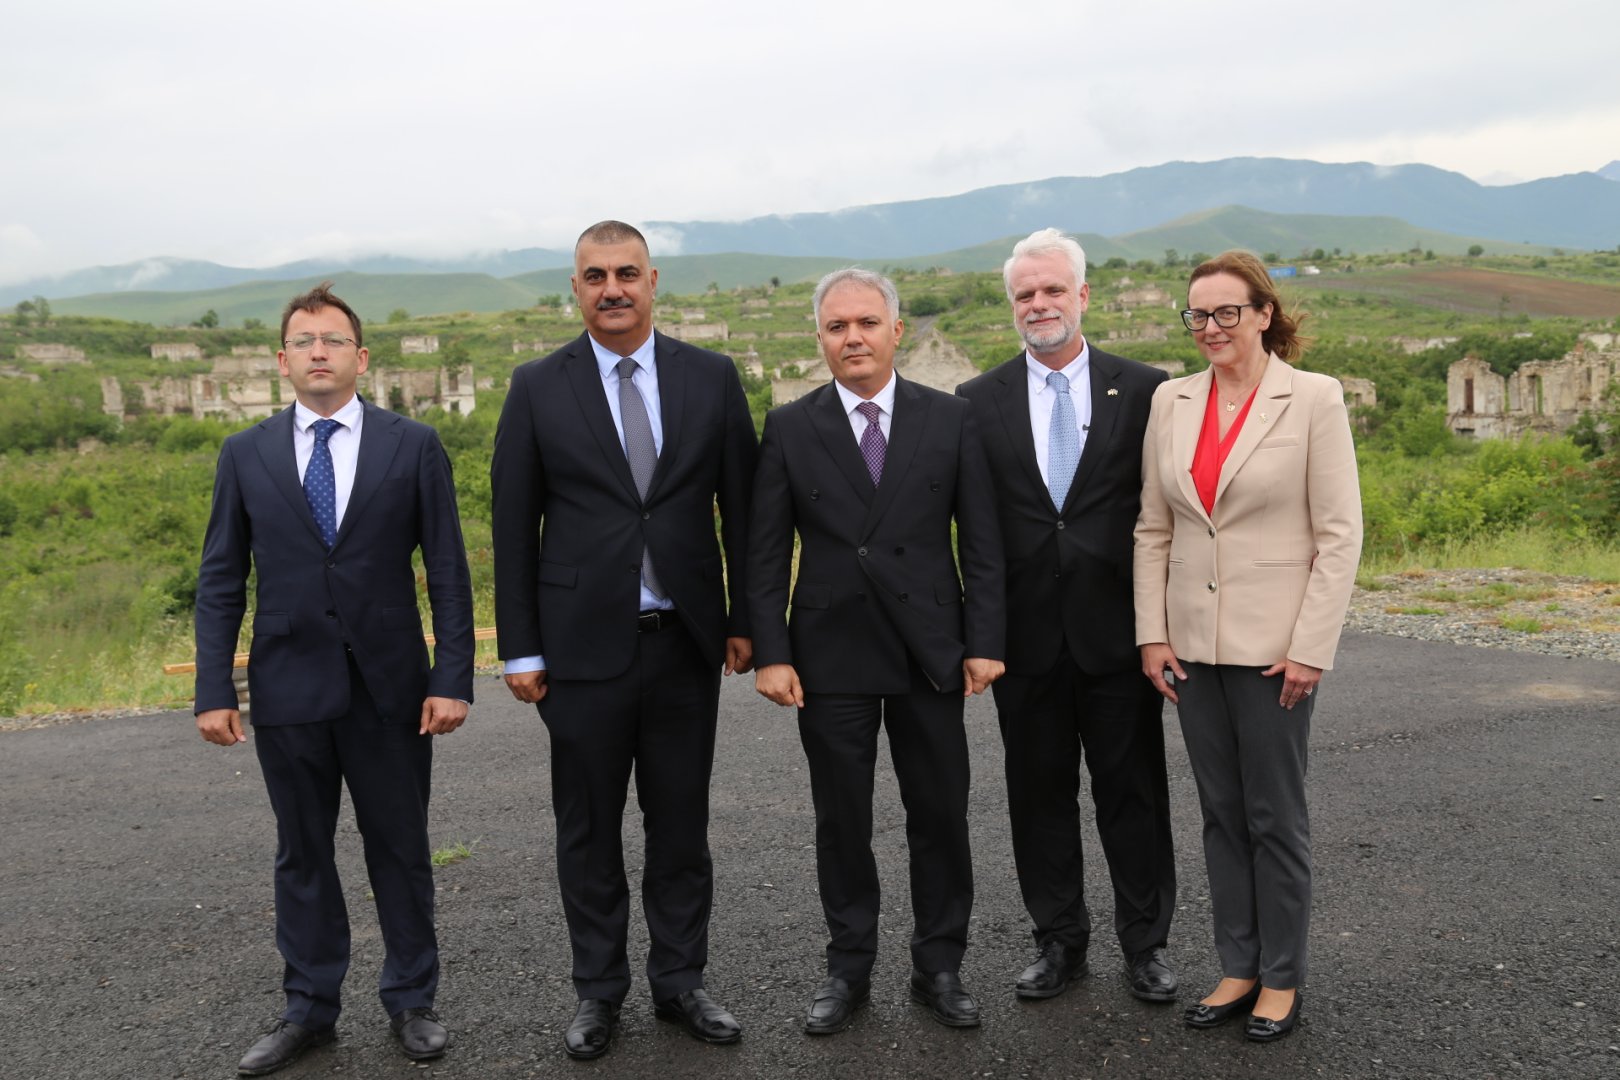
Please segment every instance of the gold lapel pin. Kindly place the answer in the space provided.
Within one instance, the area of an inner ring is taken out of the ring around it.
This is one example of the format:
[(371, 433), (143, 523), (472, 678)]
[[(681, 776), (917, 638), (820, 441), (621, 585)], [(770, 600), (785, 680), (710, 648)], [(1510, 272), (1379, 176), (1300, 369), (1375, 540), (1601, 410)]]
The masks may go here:
[(1117, 388), (1110, 387), (1106, 392), (1108, 396), (1118, 396), (1118, 392)]

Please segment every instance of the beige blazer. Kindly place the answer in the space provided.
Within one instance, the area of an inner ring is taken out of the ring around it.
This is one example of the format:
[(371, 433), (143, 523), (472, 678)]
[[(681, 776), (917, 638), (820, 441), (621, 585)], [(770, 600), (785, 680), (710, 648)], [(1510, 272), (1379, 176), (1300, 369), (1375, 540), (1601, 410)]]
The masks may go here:
[(1210, 370), (1161, 384), (1154, 395), (1144, 446), (1142, 504), (1135, 531), (1134, 582), (1138, 645), (1166, 641), (1183, 661), (1266, 667), (1285, 659), (1319, 668), (1331, 668), (1352, 589), (1363, 536), (1357, 467), (1341, 384), (1329, 376), (1296, 370), (1272, 354), (1245, 422), (1222, 469), (1212, 514), (1206, 514), (1189, 474), (1213, 376)]

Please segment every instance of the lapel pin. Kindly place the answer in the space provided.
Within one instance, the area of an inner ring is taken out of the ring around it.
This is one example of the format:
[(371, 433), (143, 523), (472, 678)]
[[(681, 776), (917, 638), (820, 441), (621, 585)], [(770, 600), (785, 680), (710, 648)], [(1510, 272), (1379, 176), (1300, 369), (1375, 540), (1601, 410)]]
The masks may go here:
[(1261, 413), (1259, 417), (1262, 423), (1268, 422), (1268, 417), (1266, 413)]
[(1109, 397), (1118, 396), (1118, 392), (1117, 388), (1109, 387), (1106, 392)]

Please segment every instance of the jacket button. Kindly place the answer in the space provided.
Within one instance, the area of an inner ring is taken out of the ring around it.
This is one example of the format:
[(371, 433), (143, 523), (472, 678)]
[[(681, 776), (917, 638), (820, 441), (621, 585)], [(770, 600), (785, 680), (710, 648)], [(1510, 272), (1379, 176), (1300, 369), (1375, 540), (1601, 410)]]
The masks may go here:
[(334, 610), (328, 610), (324, 612), (325, 617), (329, 619), (335, 619), (336, 615)]
[(820, 493), (818, 489), (810, 489), (809, 495), (812, 500), (818, 500), (820, 496)]
[(905, 593), (901, 593), (898, 598), (902, 603), (907, 602), (909, 598), (909, 594)]
[(1217, 587), (1215, 581), (1211, 581), (1207, 583), (1207, 590), (1212, 593), (1215, 592)]
[(1215, 536), (1215, 531), (1212, 526), (1208, 528), (1208, 536), (1212, 538)]
[(633, 574), (640, 574), (640, 565), (633, 565), (629, 567), (629, 572)]
[(650, 512), (644, 512), (641, 516), (643, 520), (650, 520)]
[(864, 546), (858, 548), (857, 554), (861, 557), (866, 557), (868, 553), (868, 549)]
[(1065, 529), (1066, 525), (1064, 521), (1060, 520), (1055, 523), (1056, 529), (1061, 530)]
[(328, 560), (325, 564), (327, 568), (335, 568), (336, 564), (334, 560)]
[(930, 481), (930, 491), (935, 492), (939, 491), (941, 486), (939, 481)]

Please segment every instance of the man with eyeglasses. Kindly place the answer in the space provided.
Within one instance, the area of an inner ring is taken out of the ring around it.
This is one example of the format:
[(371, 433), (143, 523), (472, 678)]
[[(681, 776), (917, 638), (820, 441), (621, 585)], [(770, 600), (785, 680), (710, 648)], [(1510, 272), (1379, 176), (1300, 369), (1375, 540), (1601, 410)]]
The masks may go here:
[(1093, 348), (1080, 331), (1089, 296), (1083, 248), (1056, 229), (1044, 229), (1017, 243), (1004, 267), (1004, 281), (1024, 352), (957, 389), (974, 407), (993, 473), (1006, 551), (1007, 674), (993, 686), (1002, 733), (1015, 864), (1038, 952), (1013, 985), (1018, 998), (1039, 1000), (1056, 996), (1087, 973), (1091, 918), (1086, 902), (1078, 800), (1082, 757), (1088, 767), (1098, 830), (1113, 885), (1114, 928), (1124, 954), (1123, 982), (1133, 996), (1151, 1002), (1173, 1001), (1179, 984), (1164, 952), (1176, 896), (1160, 700), (1141, 672), (1136, 645), (1132, 578), (1133, 536), (1140, 500), (1143, 440), (1154, 388), (1167, 378), (1162, 371)]
[[(472, 701), (473, 623), (471, 591), (449, 460), (432, 428), (375, 406), (355, 393), (368, 362), (359, 316), (324, 284), (291, 300), (283, 315), (278, 365), (296, 396), (294, 405), (225, 440), (220, 453), (197, 587), (195, 713), (203, 738), (226, 747), (247, 741), (231, 676), (250, 570), (257, 574), (248, 671), (255, 747), (277, 823), (275, 878), (276, 941), (284, 959), (285, 1010), (238, 1063), (242, 1076), (269, 1074), (333, 1038), (350, 950), (348, 917), (333, 854), (341, 787), (347, 785), (359, 827), (386, 954), (378, 991), (405, 1056), (422, 1061), (443, 1055), (449, 1036), (433, 1009), (439, 969), (427, 818), (433, 738), (459, 728)], [(421, 552), (436, 641), (432, 659), (424, 642), (412, 556)]]

